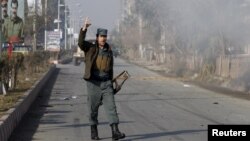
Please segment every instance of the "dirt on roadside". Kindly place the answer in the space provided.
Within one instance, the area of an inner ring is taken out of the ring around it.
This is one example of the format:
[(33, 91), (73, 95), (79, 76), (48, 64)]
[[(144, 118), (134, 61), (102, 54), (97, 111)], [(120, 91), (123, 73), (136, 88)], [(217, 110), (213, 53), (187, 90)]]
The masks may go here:
[(232, 89), (228, 87), (224, 87), (222, 86), (222, 82), (218, 80), (214, 80), (213, 82), (207, 82), (203, 80), (194, 79), (189, 77), (177, 77), (176, 75), (169, 73), (167, 73), (164, 69), (160, 69), (160, 67), (156, 65), (146, 65), (139, 63), (127, 60), (125, 60), (129, 63), (134, 64), (154, 72), (158, 73), (158, 74), (168, 78), (180, 81), (185, 83), (190, 84), (206, 89), (217, 93), (226, 95), (230, 96), (247, 100), (250, 100), (250, 94), (246, 92), (241, 91)]

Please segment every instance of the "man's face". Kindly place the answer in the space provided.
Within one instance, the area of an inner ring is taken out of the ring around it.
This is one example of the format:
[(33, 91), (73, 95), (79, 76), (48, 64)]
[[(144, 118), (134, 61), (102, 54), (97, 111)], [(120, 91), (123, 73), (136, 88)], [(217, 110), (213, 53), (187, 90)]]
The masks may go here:
[(97, 39), (98, 43), (100, 46), (104, 46), (107, 40), (107, 36), (105, 35), (98, 35)]
[(2, 1), (1, 3), (3, 15), (5, 18), (8, 14), (7, 13), (7, 1)]
[(17, 17), (17, 4), (16, 3), (12, 3), (11, 7), (12, 5), (12, 15), (14, 18)]

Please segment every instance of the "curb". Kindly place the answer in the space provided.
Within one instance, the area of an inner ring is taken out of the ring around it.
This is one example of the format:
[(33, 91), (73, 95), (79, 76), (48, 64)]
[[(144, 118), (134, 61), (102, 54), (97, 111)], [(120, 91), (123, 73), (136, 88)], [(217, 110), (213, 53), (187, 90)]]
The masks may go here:
[(196, 81), (187, 81), (187, 82), (202, 88), (205, 89), (215, 92), (229, 96), (242, 99), (246, 100), (250, 100), (249, 93), (237, 90), (232, 89), (227, 87), (223, 87), (219, 85), (219, 86), (212, 84)]
[(36, 98), (40, 91), (48, 80), (54, 71), (56, 67), (54, 64), (44, 75), (44, 76), (37, 80), (33, 86), (27, 91), (25, 93), (17, 102), (13, 107), (7, 111), (5, 115), (0, 118), (0, 141), (7, 141), (10, 136), (12, 132), (17, 126), (25, 113), (26, 113), (30, 106)]
[(154, 72), (155, 72), (160, 75), (165, 77), (172, 78), (177, 81), (186, 83), (191, 84), (204, 89), (228, 96), (245, 100), (249, 100), (250, 102), (250, 93), (238, 90), (232, 89), (229, 87), (224, 87), (220, 85), (216, 85), (209, 83), (203, 82), (192, 80), (178, 80), (178, 78), (174, 76), (166, 74), (167, 73), (162, 73), (156, 70), (151, 69), (146, 66), (135, 63), (129, 60), (124, 57), (122, 57), (120, 58), (127, 62), (131, 64), (136, 65), (138, 66)]
[(58, 64), (67, 64), (73, 61), (71, 60), (74, 58), (65, 58), (67, 59), (60, 60), (59, 59)]

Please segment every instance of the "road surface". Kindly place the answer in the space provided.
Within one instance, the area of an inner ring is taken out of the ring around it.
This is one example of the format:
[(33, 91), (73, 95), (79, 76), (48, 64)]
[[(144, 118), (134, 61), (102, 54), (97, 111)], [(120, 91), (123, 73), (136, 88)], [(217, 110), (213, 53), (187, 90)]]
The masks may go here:
[[(207, 90), (170, 79), (166, 78), (148, 70), (129, 63), (121, 59), (117, 58), (115, 61), (115, 75), (126, 69), (131, 74), (131, 78), (125, 83), (123, 88), (116, 97), (116, 103), (120, 119), (120, 130), (126, 133), (127, 137), (123, 141), (207, 141), (207, 124), (250, 124), (250, 101), (239, 99)], [(86, 106), (87, 97), (85, 81), (81, 79), (83, 73), (84, 63), (77, 67), (70, 64), (65, 65), (58, 65), (56, 71), (52, 77), (18, 127), (11, 136), (10, 141), (90, 141), (90, 128), (88, 124), (87, 104)], [(104, 141), (111, 141), (111, 132), (103, 107), (101, 107), (99, 117), (99, 136)]]

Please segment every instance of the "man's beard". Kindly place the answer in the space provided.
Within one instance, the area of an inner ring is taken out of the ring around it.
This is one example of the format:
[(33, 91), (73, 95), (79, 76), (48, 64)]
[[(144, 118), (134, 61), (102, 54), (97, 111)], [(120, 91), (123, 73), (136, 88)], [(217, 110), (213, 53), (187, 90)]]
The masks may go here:
[(101, 42), (100, 44), (99, 42), (99, 47), (104, 47), (105, 45), (105, 43)]
[(9, 17), (8, 16), (7, 12), (5, 13), (4, 11), (3, 16), (5, 18)]
[(13, 13), (12, 17), (15, 18), (17, 17), (17, 14), (15, 13)]
[(103, 46), (105, 45), (105, 42), (100, 42), (99, 44)]

